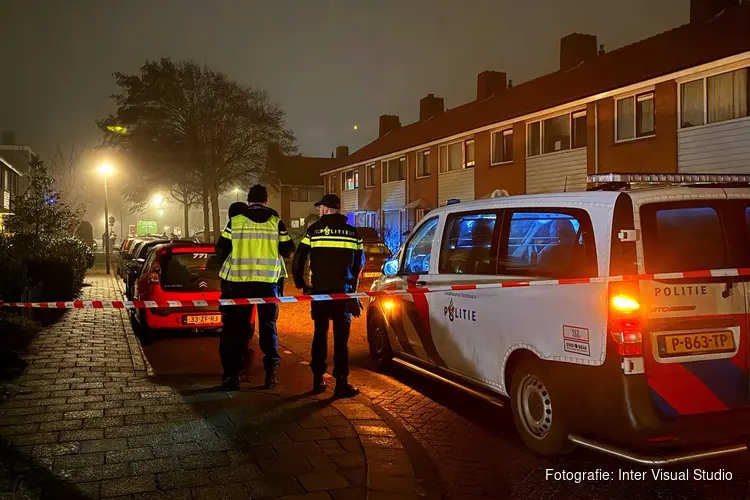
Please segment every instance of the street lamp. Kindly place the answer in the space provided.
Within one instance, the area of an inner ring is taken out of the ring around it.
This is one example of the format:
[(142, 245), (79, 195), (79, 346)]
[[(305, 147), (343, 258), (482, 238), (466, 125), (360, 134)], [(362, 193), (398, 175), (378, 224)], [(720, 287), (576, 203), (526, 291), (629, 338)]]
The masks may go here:
[(151, 201), (154, 206), (161, 207), (164, 203), (164, 198), (162, 194), (158, 193), (153, 196), (153, 197)]
[(238, 202), (238, 198), (240, 190), (238, 187), (235, 187), (234, 190), (233, 190), (236, 196), (236, 200), (234, 201)]
[(105, 258), (106, 274), (110, 274), (110, 242), (108, 226), (109, 222), (108, 205), (108, 177), (112, 175), (114, 171), (113, 165), (107, 162), (100, 164), (97, 170), (104, 180), (104, 201), (105, 221), (104, 219), (105, 230), (103, 236), (103, 244), (105, 252)]

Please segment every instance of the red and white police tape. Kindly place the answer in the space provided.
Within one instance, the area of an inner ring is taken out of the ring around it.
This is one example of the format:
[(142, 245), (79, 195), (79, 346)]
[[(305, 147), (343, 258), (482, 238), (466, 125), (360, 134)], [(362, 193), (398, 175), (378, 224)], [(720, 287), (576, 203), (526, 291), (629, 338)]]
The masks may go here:
[(99, 300), (79, 300), (63, 302), (3, 302), (0, 297), (0, 308), (79, 309), (156, 309), (210, 307), (240, 305), (300, 303), (305, 302), (373, 298), (387, 296), (419, 295), (443, 292), (559, 285), (568, 285), (632, 281), (715, 278), (725, 278), (750, 276), (750, 268), (725, 269), (651, 274), (548, 280), (528, 280), (506, 281), (493, 283), (465, 284), (363, 292), (257, 298), (198, 300), (142, 301)]

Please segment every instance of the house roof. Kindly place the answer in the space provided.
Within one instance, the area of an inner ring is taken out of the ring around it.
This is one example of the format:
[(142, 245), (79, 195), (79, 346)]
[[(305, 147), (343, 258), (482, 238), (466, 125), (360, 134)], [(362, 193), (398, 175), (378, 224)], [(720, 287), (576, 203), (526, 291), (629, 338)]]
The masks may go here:
[(417, 122), (394, 130), (366, 145), (349, 156), (336, 162), (330, 169), (345, 167), (464, 132), (540, 111), (686, 69), (744, 52), (750, 51), (750, 4), (745, 4), (726, 10), (710, 21), (685, 25), (590, 59), (569, 70), (554, 72), (516, 86), (482, 101), (473, 101), (421, 122)]
[(276, 168), (281, 185), (304, 186), (323, 186), (323, 180), (320, 175), (327, 170), (332, 168), (336, 160), (332, 158), (328, 158), (297, 156), (282, 156), (276, 164)]

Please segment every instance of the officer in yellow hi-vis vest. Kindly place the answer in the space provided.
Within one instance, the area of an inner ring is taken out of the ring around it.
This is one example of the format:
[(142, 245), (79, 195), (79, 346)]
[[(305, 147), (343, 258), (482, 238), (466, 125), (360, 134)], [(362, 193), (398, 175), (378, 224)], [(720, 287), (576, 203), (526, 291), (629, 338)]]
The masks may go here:
[[(294, 252), (294, 244), (277, 212), (267, 206), (268, 196), (266, 188), (257, 184), (248, 191), (248, 207), (241, 213), (231, 218), (216, 245), (216, 252), (219, 262), (224, 262), (219, 273), (222, 283), (222, 299), (272, 297), (278, 294), (277, 288), (282, 272), (283, 260), (278, 257), (288, 257)], [(239, 385), (239, 376), (252, 332), (250, 326), (254, 305), (238, 306), (221, 306), (223, 326), (220, 341), (220, 355), (223, 367), (222, 385), (229, 389), (237, 389)], [(270, 389), (276, 385), (279, 360), (276, 322), (278, 315), (278, 304), (262, 304), (258, 306), (259, 343), (264, 356), (263, 363), (266, 371), (265, 388)]]
[[(325, 294), (347, 292), (356, 292), (360, 272), (364, 265), (363, 242), (354, 227), (348, 224), (346, 216), (340, 214), (340, 200), (337, 195), (329, 194), (314, 206), (319, 208), (320, 220), (309, 227), (295, 254), (292, 271), (296, 287), (313, 294)], [(334, 353), (334, 377), (336, 381), (334, 397), (352, 397), (358, 394), (358, 390), (348, 384), (348, 343), (352, 315), (359, 318), (362, 306), (357, 299), (311, 302), (311, 309), (314, 326), (311, 367), (313, 374), (313, 392), (318, 393), (325, 391), (323, 376), (326, 370), (328, 322), (333, 321)], [(310, 260), (311, 288), (305, 281), (306, 262), (309, 255)]]

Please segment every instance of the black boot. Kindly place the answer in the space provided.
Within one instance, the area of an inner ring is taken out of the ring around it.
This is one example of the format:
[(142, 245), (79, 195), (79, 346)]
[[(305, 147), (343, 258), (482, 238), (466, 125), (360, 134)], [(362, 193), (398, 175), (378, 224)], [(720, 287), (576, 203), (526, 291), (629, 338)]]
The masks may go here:
[(323, 376), (321, 375), (314, 374), (313, 381), (313, 385), (312, 392), (315, 394), (320, 394), (326, 391), (326, 386), (323, 380)]
[(276, 386), (278, 382), (277, 377), (277, 368), (273, 368), (266, 371), (266, 376), (265, 380), (264, 389), (268, 390), (272, 389)]
[(225, 375), (222, 380), (222, 387), (227, 390), (231, 390), (231, 391), (239, 389), (240, 382), (238, 376), (229, 375)]
[(337, 381), (334, 392), (334, 398), (349, 398), (357, 396), (360, 392), (358, 389), (349, 384), (347, 378), (340, 378), (342, 379), (337, 379)]
[(240, 383), (249, 383), (251, 378), (251, 372), (253, 361), (254, 351), (251, 347), (246, 354), (243, 360), (243, 367), (240, 373)]

